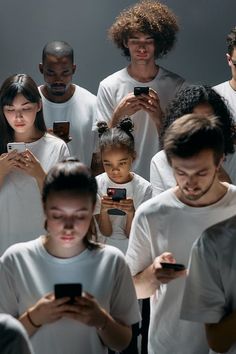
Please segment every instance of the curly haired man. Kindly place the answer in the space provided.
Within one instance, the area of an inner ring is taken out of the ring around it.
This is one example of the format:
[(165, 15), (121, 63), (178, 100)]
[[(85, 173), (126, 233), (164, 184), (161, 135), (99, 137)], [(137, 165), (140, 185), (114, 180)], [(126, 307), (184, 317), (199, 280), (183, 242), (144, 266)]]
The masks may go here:
[[(159, 140), (158, 136), (162, 125), (162, 117), (166, 107), (170, 100), (174, 97), (176, 92), (184, 85), (184, 79), (177, 75), (157, 65), (156, 60), (168, 53), (172, 48), (176, 40), (176, 36), (179, 28), (177, 22), (176, 17), (168, 7), (156, 1), (144, 0), (121, 12), (109, 30), (109, 36), (117, 46), (130, 61), (127, 67), (114, 73), (106, 78), (100, 83), (98, 91), (98, 120), (107, 120), (111, 126), (115, 126), (120, 119), (126, 116), (131, 116), (134, 121), (135, 131), (135, 140), (137, 153), (137, 157), (133, 167), (135, 172), (149, 180), (149, 171), (150, 161), (152, 157), (159, 149)], [(140, 95), (134, 95), (134, 87), (149, 87), (149, 91)]]

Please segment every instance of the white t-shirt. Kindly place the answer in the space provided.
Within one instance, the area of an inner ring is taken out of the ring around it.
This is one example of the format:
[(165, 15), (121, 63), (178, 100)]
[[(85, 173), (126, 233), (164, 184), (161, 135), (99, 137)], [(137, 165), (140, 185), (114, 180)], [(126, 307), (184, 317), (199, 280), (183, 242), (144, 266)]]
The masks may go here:
[[(191, 321), (203, 323), (218, 323), (224, 317), (236, 311), (236, 289), (235, 285), (236, 273), (236, 239), (235, 235), (236, 225), (236, 217), (233, 217), (208, 229), (194, 245), (192, 252), (189, 273), (186, 283), (182, 306), (181, 318)], [(236, 354), (236, 342), (226, 354)], [(215, 353), (213, 350), (211, 353)]]
[(85, 89), (75, 84), (75, 91), (72, 97), (67, 101), (63, 103), (55, 103), (48, 100), (44, 97), (41, 91), (42, 86), (38, 88), (42, 97), (43, 109), (45, 122), (48, 128), (53, 128), (53, 121), (70, 121), (70, 136), (72, 137), (72, 141), (68, 143), (69, 150), (71, 155), (77, 157), (82, 162), (89, 166), (91, 165), (92, 155), (95, 150), (95, 140), (97, 136), (96, 132), (92, 131), (95, 120), (96, 96)]
[[(110, 122), (114, 110), (120, 102), (128, 93), (133, 92), (135, 86), (148, 86), (156, 91), (159, 97), (162, 110), (165, 111), (168, 104), (174, 97), (177, 92), (184, 86), (184, 79), (177, 75), (159, 66), (159, 70), (157, 76), (151, 82), (141, 83), (132, 78), (128, 73), (126, 68), (123, 69), (107, 77), (100, 83), (97, 96), (97, 120)], [(150, 164), (151, 158), (156, 154), (159, 149), (159, 140), (156, 125), (146, 112), (140, 111), (131, 116), (134, 123), (134, 134), (137, 157), (133, 164), (134, 173), (135, 172), (149, 181)]]
[[(210, 226), (235, 214), (236, 194), (236, 186), (229, 185), (228, 190), (224, 197), (216, 203), (209, 206), (196, 208), (182, 203), (176, 196), (172, 188), (151, 199), (140, 206), (137, 211), (133, 220), (130, 237), (129, 246), (127, 251), (126, 258), (131, 270), (133, 276), (147, 268), (153, 262), (156, 257), (167, 251), (172, 252), (177, 262), (182, 263), (187, 267), (192, 246), (196, 239), (201, 235), (204, 230)], [(162, 284), (159, 289), (151, 298), (151, 309), (149, 333), (149, 354), (168, 354), (172, 353), (177, 354), (208, 354), (208, 349), (203, 324), (191, 323), (180, 319), (180, 311), (185, 282), (185, 276), (172, 281), (167, 285)]]
[(235, 122), (236, 122), (236, 92), (231, 86), (229, 83), (229, 81), (227, 81), (213, 87), (214, 90), (221, 96), (225, 99), (227, 104), (228, 104), (228, 108), (229, 108), (232, 114), (232, 116)]
[(11, 316), (6, 314), (0, 314), (0, 353), (3, 354), (33, 354), (33, 350), (30, 343), (28, 335), (25, 329), (21, 323), (17, 320)]
[[(116, 188), (125, 188), (127, 197), (132, 198), (133, 200), (135, 210), (145, 201), (152, 197), (152, 191), (151, 184), (143, 178), (137, 174), (133, 173), (133, 178), (130, 182), (122, 184), (117, 184), (110, 180), (106, 172), (95, 177), (98, 184), (98, 193), (100, 197), (107, 195), (107, 188), (113, 187)], [(112, 224), (113, 231), (111, 236), (107, 237), (104, 237), (104, 242), (108, 244), (112, 245), (120, 249), (125, 254), (128, 246), (128, 239), (124, 231), (126, 223), (126, 216), (110, 215), (110, 219)], [(100, 199), (98, 199), (99, 207), (100, 210)]]
[[(168, 162), (165, 152), (162, 150), (152, 157), (150, 168), (150, 181), (152, 185), (153, 191), (153, 197), (172, 187), (176, 186), (176, 181), (173, 172), (172, 168)], [(222, 166), (229, 176), (231, 180), (232, 184), (236, 185), (236, 152), (232, 154), (227, 154)], [(234, 150), (236, 151), (236, 145)]]
[[(102, 307), (110, 313), (112, 317), (128, 325), (138, 322), (140, 318), (136, 295), (129, 269), (121, 252), (116, 248), (108, 246), (94, 250), (85, 250), (77, 256), (67, 259), (57, 258), (49, 254), (43, 246), (41, 237), (35, 240), (11, 246), (0, 259), (0, 278), (1, 288), (5, 290), (0, 293), (0, 312), (8, 313), (15, 317), (19, 316), (46, 294), (54, 291), (54, 283), (81, 283), (84, 290), (94, 296)], [(79, 354), (107, 354), (107, 349), (102, 343), (95, 327), (91, 327), (71, 319), (63, 318), (55, 322), (43, 325), (30, 339), (36, 354)]]
[[(40, 191), (36, 179), (28, 175), (24, 172), (18, 171), (10, 173), (6, 176), (2, 185), (0, 188), (0, 255), (11, 245), (17, 242), (32, 240), (39, 234), (45, 231), (43, 227), (44, 222), (44, 218)], [(26, 148), (29, 149), (40, 162), (45, 172), (48, 172), (49, 169), (58, 162), (69, 156), (69, 151), (64, 141), (50, 134), (46, 133), (42, 138), (34, 142), (26, 144)]]

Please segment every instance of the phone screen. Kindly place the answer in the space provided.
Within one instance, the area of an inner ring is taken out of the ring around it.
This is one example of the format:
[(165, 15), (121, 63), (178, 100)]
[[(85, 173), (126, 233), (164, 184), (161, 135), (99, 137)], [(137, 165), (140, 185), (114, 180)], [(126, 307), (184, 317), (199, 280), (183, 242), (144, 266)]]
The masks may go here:
[(81, 296), (82, 292), (82, 284), (80, 283), (64, 283), (60, 284), (55, 284), (54, 287), (55, 299), (66, 297), (70, 297), (70, 299), (69, 303), (73, 304), (75, 301), (75, 297), (80, 296)]
[(70, 126), (70, 122), (66, 121), (55, 121), (53, 124), (53, 133), (59, 137), (63, 139), (68, 139), (69, 137)]

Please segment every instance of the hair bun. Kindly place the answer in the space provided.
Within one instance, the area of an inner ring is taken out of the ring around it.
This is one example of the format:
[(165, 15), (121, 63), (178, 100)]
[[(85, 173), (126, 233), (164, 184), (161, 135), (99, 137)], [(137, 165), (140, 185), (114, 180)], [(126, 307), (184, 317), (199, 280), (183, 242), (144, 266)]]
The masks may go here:
[(117, 126), (119, 128), (126, 132), (126, 133), (131, 134), (133, 130), (134, 126), (134, 125), (130, 117), (127, 117), (122, 120), (121, 120)]
[(97, 123), (97, 128), (99, 136), (100, 137), (104, 132), (108, 131), (108, 128), (109, 130), (107, 123), (105, 121), (101, 121)]

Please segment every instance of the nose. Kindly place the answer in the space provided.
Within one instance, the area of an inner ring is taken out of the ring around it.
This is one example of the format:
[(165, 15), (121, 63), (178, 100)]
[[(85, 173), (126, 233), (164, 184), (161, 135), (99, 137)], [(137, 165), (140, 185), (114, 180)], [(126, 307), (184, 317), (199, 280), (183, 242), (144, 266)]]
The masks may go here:
[(15, 113), (16, 118), (22, 118), (23, 117), (22, 112), (21, 110), (16, 110)]
[(119, 171), (120, 171), (118, 167), (113, 167), (112, 170), (113, 173), (119, 173)]
[(187, 186), (191, 188), (192, 188), (196, 187), (197, 183), (197, 180), (195, 176), (189, 176), (187, 180)]
[(64, 229), (67, 230), (72, 230), (74, 227), (74, 222), (73, 218), (69, 217), (67, 218), (65, 218), (64, 223)]

